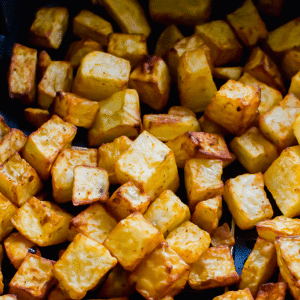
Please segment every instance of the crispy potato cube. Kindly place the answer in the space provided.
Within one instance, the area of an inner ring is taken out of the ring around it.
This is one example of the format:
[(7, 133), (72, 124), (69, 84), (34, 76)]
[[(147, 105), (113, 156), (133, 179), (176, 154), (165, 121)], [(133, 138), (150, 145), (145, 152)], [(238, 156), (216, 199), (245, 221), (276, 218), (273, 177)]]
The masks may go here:
[(256, 45), (258, 41), (266, 39), (268, 36), (268, 32), (265, 24), (261, 18), (256, 7), (251, 0), (246, 0), (241, 7), (240, 7), (233, 12), (227, 15), (226, 18), (229, 23), (233, 28), (237, 35), (244, 44), (249, 47)]
[(122, 58), (119, 58), (113, 55), (99, 51), (92, 51), (83, 58), (80, 65), (75, 78), (72, 91), (76, 94), (90, 100), (99, 101), (107, 98), (113, 95), (113, 94), (126, 88), (129, 79), (130, 67), (130, 62)]
[(0, 142), (6, 134), (10, 132), (9, 131), (12, 129), (5, 123), (4, 117), (3, 119), (2, 115), (0, 115)]
[(22, 154), (23, 158), (29, 162), (31, 166), (35, 169), (39, 176), (43, 180), (47, 180), (50, 174), (50, 170), (53, 163), (60, 151), (64, 149), (69, 147), (77, 132), (77, 128), (73, 125), (67, 122), (64, 122), (61, 118), (56, 115), (53, 115), (50, 120), (45, 123), (36, 131), (30, 134), (22, 150)]
[(224, 168), (228, 166), (232, 163), (237, 159), (237, 156), (232, 152), (230, 152), (231, 158), (230, 160), (224, 161), (223, 165), (223, 169)]
[(223, 162), (219, 160), (195, 158), (187, 160), (187, 161), (184, 167), (184, 178), (188, 201), (188, 205), (191, 211), (193, 212), (197, 204), (202, 201), (218, 196), (222, 194), (224, 185), (221, 179)]
[(146, 219), (151, 223), (162, 233), (166, 236), (174, 229), (185, 221), (189, 220), (191, 216), (188, 206), (181, 201), (172, 191), (168, 190), (162, 192), (158, 198), (152, 203), (144, 214), (145, 219)]
[(254, 174), (244, 174), (228, 180), (225, 182), (223, 197), (238, 227), (243, 230), (253, 228), (258, 222), (269, 219), (273, 216), (273, 210), (268, 198), (264, 189), (264, 179), (262, 173), (258, 173)]
[(213, 298), (213, 300), (250, 300), (254, 300), (254, 298), (252, 296), (251, 292), (249, 288), (245, 288), (247, 289), (235, 291), (231, 291), (227, 292), (220, 296)]
[(185, 51), (179, 59), (178, 70), (178, 89), (181, 105), (187, 107), (195, 112), (200, 112), (204, 111), (213, 97), (217, 90), (216, 86), (213, 80), (211, 69), (206, 55), (203, 47), (200, 47), (195, 50), (191, 51)]
[(229, 80), (217, 91), (205, 111), (205, 116), (224, 127), (233, 134), (240, 135), (244, 133), (250, 126), (255, 119), (257, 114), (257, 110), (260, 103), (260, 91), (257, 87), (246, 85), (234, 80)]
[(129, 87), (136, 90), (139, 95), (140, 101), (147, 104), (152, 108), (158, 111), (163, 109), (166, 105), (169, 98), (170, 89), (171, 85), (171, 78), (169, 74), (168, 68), (165, 62), (160, 57), (152, 56), (145, 56), (144, 61), (135, 68), (130, 75), (129, 80)]
[(38, 81), (40, 81), (43, 77), (47, 69), (52, 61), (51, 58), (48, 53), (44, 50), (40, 52), (38, 57), (37, 66), (36, 65), (37, 71), (36, 69)]
[(3, 275), (1, 269), (2, 259), (3, 261), (4, 255), (3, 247), (4, 246), (0, 245), (0, 294), (3, 294), (4, 288), (3, 279)]
[(125, 270), (133, 271), (146, 255), (156, 248), (164, 239), (163, 234), (157, 229), (139, 213), (133, 213), (126, 218), (120, 221), (117, 225), (110, 233), (103, 244), (118, 260)]
[(75, 237), (72, 243), (68, 247), (62, 256), (56, 263), (54, 267), (54, 275), (65, 289), (70, 297), (73, 299), (81, 299), (86, 295), (87, 291), (95, 287), (103, 276), (113, 267), (117, 264), (117, 259), (111, 256), (109, 252), (102, 244), (79, 233)]
[(235, 137), (230, 143), (230, 147), (232, 151), (236, 154), (239, 161), (249, 173), (265, 172), (276, 158), (278, 157), (277, 148), (274, 144), (271, 143), (262, 135), (257, 127), (251, 127), (244, 134), (239, 137)]
[(243, 268), (241, 275), (241, 280), (239, 284), (239, 289), (244, 289), (248, 287), (254, 297), (257, 295), (259, 287), (263, 284), (267, 282), (275, 272), (277, 267), (276, 253), (275, 244), (264, 239), (258, 237), (255, 244), (253, 249), (246, 261)]
[(48, 110), (36, 108), (26, 108), (24, 111), (24, 116), (25, 120), (37, 128), (41, 127), (44, 123), (46, 123), (51, 117), (51, 115)]
[(288, 51), (287, 51), (283, 57), (280, 64), (280, 67), (283, 73), (283, 74), (287, 80), (291, 80), (291, 79), (300, 69), (300, 51), (296, 49), (294, 51), (293, 49)]
[(117, 33), (113, 33), (109, 35), (108, 39), (107, 52), (113, 55), (129, 60), (132, 68), (134, 67), (144, 60), (144, 56), (148, 55), (147, 45), (145, 36), (141, 34), (131, 34)]
[(221, 219), (222, 213), (222, 197), (220, 196), (216, 196), (216, 197), (206, 200), (200, 202), (196, 205), (195, 210), (192, 215), (191, 221), (202, 229), (211, 234), (218, 228), (220, 217)]
[(17, 230), (28, 239), (39, 246), (43, 247), (58, 244), (67, 241), (69, 229), (69, 224), (72, 218), (70, 214), (61, 209), (53, 203), (46, 201), (41, 201), (34, 197), (31, 197), (17, 212), (11, 219), (11, 221)]
[(1, 223), (0, 232), (0, 241), (1, 241), (12, 231), (14, 227), (12, 223), (11, 224), (11, 219), (17, 212), (18, 208), (12, 203), (6, 197), (0, 193), (0, 225)]
[(17, 206), (19, 207), (23, 205), (30, 197), (35, 195), (36, 193), (40, 191), (43, 185), (41, 181), (34, 168), (30, 166), (28, 162), (20, 157), (20, 156), (17, 152), (13, 155), (0, 166), (0, 192), (5, 196)]
[(0, 296), (0, 300), (17, 300), (17, 296), (15, 295), (9, 294), (5, 294), (7, 295)]
[(100, 167), (108, 171), (109, 179), (110, 184), (117, 184), (118, 180), (115, 173), (115, 162), (118, 160), (119, 156), (125, 152), (133, 142), (132, 140), (127, 137), (123, 135), (117, 138), (112, 142), (111, 143), (103, 144), (98, 148), (98, 167)]
[(279, 282), (277, 283), (272, 283), (262, 284), (259, 289), (256, 300), (284, 300), (285, 298), (286, 293), (287, 289), (287, 283), (283, 282)]
[(186, 107), (180, 106), (171, 106), (168, 111), (169, 116), (170, 115), (187, 116), (191, 116), (196, 117), (196, 115), (193, 111)]
[(199, 120), (199, 123), (201, 128), (203, 132), (210, 133), (218, 134), (224, 136), (225, 136), (229, 134), (229, 131), (217, 123), (209, 119), (207, 116), (203, 115), (202, 115)]
[(54, 200), (59, 203), (63, 203), (72, 201), (72, 191), (74, 179), (74, 168), (81, 165), (93, 167), (97, 167), (97, 150), (93, 149), (81, 148), (80, 147), (76, 148), (66, 149), (60, 152), (51, 168), (52, 186)]
[(188, 275), (190, 267), (184, 261), (174, 250), (170, 248), (166, 242), (163, 242), (138, 266), (130, 276), (130, 280), (136, 284), (136, 289), (144, 298), (149, 299), (158, 300), (167, 295), (172, 297), (179, 293), (184, 287), (188, 278)]
[(101, 146), (102, 143), (111, 142), (115, 139), (123, 135), (133, 138), (137, 137), (140, 131), (141, 125), (139, 97), (137, 91), (133, 89), (126, 89), (112, 95), (110, 98), (99, 102), (99, 111), (92, 126), (88, 132), (88, 140), (89, 146)]
[(209, 233), (201, 229), (196, 225), (189, 221), (186, 221), (171, 231), (166, 237), (166, 241), (169, 245), (187, 264), (191, 264), (197, 261), (200, 257), (209, 247), (211, 239)]
[(97, 114), (99, 110), (99, 103), (94, 101), (88, 100), (74, 94), (60, 91), (55, 94), (56, 95), (53, 106), (53, 113), (58, 115), (65, 121), (79, 127), (89, 128), (92, 126)]
[(71, 300), (71, 299), (66, 291), (60, 283), (58, 283), (55, 287), (50, 293), (48, 296), (47, 300)]
[(213, 69), (213, 76), (214, 78), (227, 80), (231, 79), (237, 81), (239, 80), (241, 76), (243, 71), (243, 67), (217, 67)]
[(133, 183), (129, 181), (118, 188), (109, 199), (106, 204), (108, 211), (119, 221), (128, 217), (131, 213), (138, 212), (142, 214), (146, 211), (151, 201), (150, 196), (138, 189)]
[(106, 211), (102, 204), (98, 203), (94, 203), (71, 220), (70, 225), (70, 229), (76, 233), (81, 233), (88, 237), (93, 239), (101, 243), (105, 240), (114, 227), (117, 225), (117, 221)]
[(37, 248), (36, 244), (32, 242), (18, 232), (14, 232), (9, 235), (4, 241), (5, 252), (11, 263), (16, 269), (18, 269), (26, 257), (28, 253), (38, 255), (36, 256), (41, 256), (41, 251)]
[(46, 299), (46, 296), (56, 282), (55, 278), (53, 274), (53, 266), (56, 262), (41, 257), (33, 254), (28, 254), (10, 282), (9, 285), (9, 293), (16, 295), (19, 299), (34, 300), (40, 299), (41, 300)]
[(217, 247), (222, 245), (226, 245), (230, 247), (233, 247), (231, 246), (235, 245), (235, 239), (233, 235), (230, 230), (229, 225), (226, 223), (222, 224), (224, 225), (218, 227), (215, 231), (211, 237), (211, 242), (212, 246)]
[(295, 119), (292, 126), (293, 127), (293, 131), (296, 138), (298, 142), (299, 145), (300, 137), (300, 119), (299, 114), (298, 114)]
[(299, 100), (300, 96), (300, 91), (299, 87), (300, 81), (300, 72), (298, 72), (292, 77), (290, 86), (288, 92), (289, 93), (291, 93), (294, 94)]
[(32, 49), (17, 43), (15, 43), (13, 47), (11, 56), (11, 60), (8, 72), (8, 93), (10, 98), (16, 98), (20, 99), (22, 103), (27, 104), (33, 103), (35, 101), (36, 87), (36, 78), (37, 56), (37, 49)]
[(108, 45), (108, 35), (113, 32), (113, 28), (110, 23), (99, 16), (85, 9), (83, 9), (73, 20), (73, 33), (80, 38), (91, 39), (103, 45)]
[(138, 188), (146, 193), (150, 196), (152, 201), (162, 193), (163, 191), (168, 189), (176, 192), (179, 185), (179, 177), (174, 155), (171, 149), (157, 139), (146, 131), (143, 131), (135, 140), (127, 150), (118, 159), (115, 164), (115, 172), (119, 182), (123, 184), (131, 180)]
[(49, 48), (58, 49), (61, 43), (68, 26), (68, 22), (69, 14), (67, 8), (63, 7), (42, 7), (38, 9), (36, 14), (35, 19), (30, 28), (30, 34), (29, 38), (31, 43), (38, 46), (43, 47)]
[(231, 254), (228, 246), (221, 246), (215, 247), (208, 248), (194, 264), (192, 264), (190, 272), (188, 281), (191, 288), (197, 290), (202, 290), (211, 288), (228, 286), (239, 282), (239, 276), (235, 269), (233, 258)]

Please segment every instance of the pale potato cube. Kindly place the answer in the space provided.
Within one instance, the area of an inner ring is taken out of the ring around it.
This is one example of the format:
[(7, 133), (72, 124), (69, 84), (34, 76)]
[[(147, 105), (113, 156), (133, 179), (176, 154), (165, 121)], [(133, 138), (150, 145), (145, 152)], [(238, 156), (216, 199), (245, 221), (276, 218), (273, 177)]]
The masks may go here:
[(292, 77), (290, 86), (288, 92), (289, 93), (291, 93), (294, 94), (299, 100), (300, 96), (300, 91), (299, 87), (300, 81), (300, 72), (298, 72)]
[(59, 90), (56, 94), (53, 105), (53, 113), (58, 115), (65, 121), (79, 127), (90, 128), (93, 124), (97, 114), (99, 110), (99, 103), (94, 101), (88, 100), (86, 99), (71, 93), (67, 93)]
[(258, 9), (265, 14), (272, 16), (278, 17), (281, 14), (284, 2), (284, 0), (258, 0), (257, 6), (258, 4)]
[(133, 271), (146, 255), (153, 251), (164, 239), (163, 234), (157, 229), (139, 213), (133, 213), (126, 218), (120, 221), (107, 237), (103, 244), (118, 260), (125, 270)]
[(40, 81), (44, 75), (47, 69), (52, 61), (51, 58), (48, 53), (44, 50), (40, 52), (38, 58), (36, 69), (38, 81)]
[(103, 45), (108, 45), (108, 35), (113, 32), (113, 28), (111, 24), (107, 21), (101, 17), (85, 9), (83, 9), (73, 20), (73, 33), (81, 38), (91, 39)]
[(131, 180), (140, 190), (142, 190), (150, 196), (152, 201), (162, 193), (163, 191), (168, 189), (176, 192), (179, 185), (179, 177), (174, 155), (171, 149), (157, 139), (146, 131), (143, 131), (135, 140), (127, 150), (118, 159), (115, 164), (115, 173), (121, 185)]
[(227, 292), (220, 296), (213, 298), (213, 300), (254, 300), (254, 298), (252, 296), (251, 292), (249, 288), (245, 288), (247, 289), (235, 291), (231, 291)]
[(5, 294), (7, 295), (0, 296), (0, 300), (17, 300), (17, 296), (15, 295), (9, 294)]
[(56, 281), (53, 272), (54, 261), (46, 259), (36, 255), (32, 254), (28, 254), (9, 284), (9, 293), (16, 295), (18, 299), (45, 299), (48, 293), (54, 285)]
[(0, 142), (6, 134), (10, 132), (9, 131), (12, 129), (5, 123), (5, 121), (2, 115), (0, 115)]
[(213, 69), (213, 77), (219, 79), (228, 80), (230, 79), (238, 81), (239, 80), (241, 76), (243, 71), (243, 67), (217, 67)]
[(62, 256), (56, 263), (54, 267), (54, 275), (65, 289), (70, 297), (73, 299), (82, 299), (90, 289), (96, 287), (100, 279), (113, 267), (117, 264), (117, 259), (111, 256), (108, 250), (100, 243), (81, 234), (77, 234), (72, 242)]
[(72, 218), (72, 216), (61, 209), (53, 203), (46, 201), (41, 201), (34, 197), (31, 197), (17, 212), (11, 219), (11, 221), (17, 230), (24, 236), (31, 241), (42, 247), (58, 244), (67, 241), (69, 229), (69, 224)]
[(191, 218), (191, 221), (202, 229), (206, 231), (210, 234), (214, 233), (215, 231), (218, 227), (220, 218), (221, 218), (222, 214), (222, 197), (220, 196), (216, 196), (216, 197), (206, 200), (199, 202), (196, 206)]
[(171, 79), (168, 68), (166, 64), (162, 58), (154, 56), (145, 56), (143, 62), (138, 65), (132, 72), (129, 78), (129, 87), (137, 91), (141, 102), (145, 103), (155, 110), (162, 110), (166, 106), (169, 96), (171, 85)]
[(49, 111), (44, 109), (36, 108), (26, 108), (24, 111), (24, 117), (26, 121), (30, 123), (37, 128), (41, 127), (42, 125), (48, 121), (51, 117), (51, 115)]
[(20, 99), (22, 103), (27, 104), (33, 103), (35, 101), (36, 87), (36, 77), (37, 55), (37, 49), (32, 49), (17, 43), (15, 43), (13, 47), (11, 56), (11, 60), (8, 72), (8, 93), (10, 98), (16, 98)]
[(79, 147), (77, 148), (66, 149), (60, 152), (51, 168), (52, 185), (53, 197), (55, 201), (59, 203), (63, 203), (72, 201), (72, 193), (74, 178), (74, 167), (83, 165), (93, 167), (97, 167), (97, 150), (93, 149), (81, 148)]
[(224, 225), (218, 227), (215, 231), (211, 237), (211, 242), (212, 246), (217, 247), (222, 245), (226, 245), (230, 247), (234, 246), (235, 244), (235, 240), (234, 236), (230, 230), (229, 225), (226, 223), (222, 224)]
[(196, 115), (193, 111), (186, 107), (180, 106), (171, 106), (168, 111), (168, 114), (172, 115), (185, 116), (191, 116), (196, 117)]
[(229, 133), (229, 131), (217, 123), (208, 118), (206, 115), (202, 115), (199, 120), (199, 123), (202, 131), (207, 133), (211, 133), (218, 134), (224, 136), (228, 135)]
[(126, 89), (116, 93), (107, 99), (103, 100), (99, 102), (99, 111), (92, 126), (88, 132), (88, 140), (89, 146), (99, 146), (103, 143), (111, 142), (115, 139), (123, 135), (133, 138), (137, 137), (140, 131), (141, 126), (140, 111), (139, 96), (136, 90), (132, 89)]
[(184, 167), (184, 178), (188, 201), (189, 208), (193, 212), (197, 204), (202, 201), (221, 195), (223, 192), (224, 185), (221, 179), (221, 177), (223, 170), (223, 162), (220, 160), (194, 158), (187, 161)]
[(220, 246), (218, 247), (214, 247), (208, 248), (194, 264), (192, 264), (190, 272), (188, 281), (191, 288), (197, 290), (202, 290), (211, 288), (228, 286), (239, 282), (239, 276), (235, 269), (234, 261), (228, 246)]
[(286, 295), (287, 289), (287, 283), (283, 282), (280, 282), (276, 283), (272, 283), (262, 284), (259, 289), (256, 300), (284, 300)]
[(253, 228), (258, 222), (269, 219), (273, 216), (273, 210), (268, 198), (264, 189), (264, 179), (262, 173), (258, 173), (254, 174), (244, 174), (228, 180), (225, 182), (223, 197), (238, 227), (243, 230)]
[(283, 74), (287, 80), (291, 80), (291, 79), (300, 69), (300, 51), (296, 49), (292, 49), (292, 50), (287, 51), (281, 61), (280, 65), (281, 71), (282, 69)]
[(260, 92), (259, 88), (253, 86), (245, 85), (237, 81), (229, 80), (217, 91), (205, 111), (205, 116), (224, 127), (233, 134), (237, 135), (241, 135), (249, 128), (256, 117), (258, 108), (260, 103)]
[(169, 245), (187, 264), (191, 264), (197, 261), (200, 257), (209, 247), (211, 239), (209, 233), (201, 229), (196, 225), (190, 222), (191, 221), (186, 221), (171, 231), (166, 237), (166, 241)]
[(72, 92), (90, 100), (99, 101), (107, 98), (113, 95), (113, 94), (126, 88), (129, 79), (130, 67), (130, 62), (122, 58), (119, 58), (110, 54), (99, 51), (92, 51), (83, 58), (75, 77)]
[(64, 35), (67, 29), (68, 25), (69, 14), (67, 8), (63, 7), (40, 7), (35, 15), (35, 19), (30, 28), (30, 34), (29, 38), (31, 43), (38, 46), (43, 47), (49, 48), (58, 49), (62, 41)]
[(188, 206), (181, 201), (172, 191), (166, 190), (160, 194), (158, 198), (152, 203), (144, 214), (145, 219), (146, 219), (151, 223), (162, 233), (166, 236), (174, 229), (178, 226), (185, 221), (189, 220), (191, 216)]
[(149, 300), (157, 300), (161, 299), (165, 296), (175, 296), (185, 287), (188, 277), (189, 270), (190, 268), (178, 254), (167, 245), (169, 243), (163, 242), (138, 266), (130, 276), (130, 280), (135, 283), (136, 290), (145, 298)]

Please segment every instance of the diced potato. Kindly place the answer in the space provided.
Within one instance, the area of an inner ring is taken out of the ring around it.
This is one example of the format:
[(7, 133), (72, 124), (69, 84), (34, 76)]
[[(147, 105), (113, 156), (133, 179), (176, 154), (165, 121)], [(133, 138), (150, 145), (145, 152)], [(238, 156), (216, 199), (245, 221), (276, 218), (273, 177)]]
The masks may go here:
[(41, 257), (33, 254), (28, 254), (9, 284), (9, 293), (16, 295), (18, 299), (45, 299), (47, 295), (56, 282), (55, 278), (53, 274), (53, 267), (56, 262)]
[(229, 225), (226, 223), (222, 224), (224, 225), (218, 227), (215, 231), (211, 237), (211, 242), (212, 246), (217, 247), (222, 245), (226, 245), (230, 247), (233, 247), (231, 246), (235, 245), (235, 239), (233, 235), (230, 230)]
[(113, 95), (113, 94), (126, 88), (129, 79), (130, 67), (130, 62), (122, 58), (119, 58), (113, 55), (99, 51), (92, 51), (83, 58), (75, 78), (72, 91), (76, 94), (90, 100), (99, 101), (107, 98)]
[(256, 300), (284, 300), (286, 295), (287, 287), (287, 283), (283, 282), (280, 282), (276, 283), (272, 283), (262, 284), (259, 289)]
[(200, 202), (196, 205), (195, 210), (192, 216), (191, 221), (202, 229), (206, 231), (210, 234), (214, 233), (217, 228), (219, 224), (219, 221), (222, 215), (222, 197), (220, 196), (216, 196), (216, 197), (206, 200)]
[(298, 72), (292, 77), (290, 86), (288, 92), (289, 93), (293, 93), (299, 100), (300, 96), (300, 91), (299, 87), (300, 81), (300, 72)]
[(209, 119), (206, 115), (202, 115), (199, 120), (199, 123), (201, 128), (203, 132), (210, 133), (218, 134), (224, 136), (229, 134), (229, 131), (217, 123)]
[(37, 128), (38, 128), (48, 121), (51, 117), (51, 115), (48, 110), (36, 108), (26, 108), (24, 111), (24, 117), (26, 121), (30, 123)]
[(152, 299), (155, 300), (161, 299), (165, 296), (176, 296), (184, 287), (188, 278), (188, 274), (190, 268), (175, 251), (170, 248), (166, 242), (163, 242), (138, 266), (130, 276), (130, 280), (135, 283), (136, 290), (145, 298), (148, 300)]
[(162, 233), (157, 229), (139, 213), (133, 213), (126, 218), (120, 221), (117, 225), (110, 233), (103, 244), (118, 260), (125, 270), (133, 271), (146, 255), (153, 251), (164, 239)]
[(218, 247), (212, 247), (208, 248), (196, 262), (192, 264), (190, 272), (188, 281), (191, 288), (197, 290), (202, 290), (211, 288), (228, 286), (239, 282), (239, 276), (235, 269), (234, 262), (233, 258), (231, 254), (228, 246), (220, 246)]
[(89, 128), (92, 126), (97, 114), (99, 110), (99, 103), (94, 101), (88, 100), (86, 99), (71, 93), (67, 93), (59, 90), (56, 94), (53, 105), (53, 113), (58, 115), (65, 121), (79, 127)]
[(29, 104), (35, 102), (36, 86), (36, 78), (37, 56), (37, 49), (32, 49), (17, 43), (15, 43), (13, 47), (11, 56), (11, 60), (8, 72), (8, 93), (10, 98), (17, 98), (21, 100), (24, 104)]
[(113, 32), (113, 28), (111, 24), (107, 21), (101, 17), (85, 9), (83, 9), (73, 20), (73, 33), (81, 38), (91, 39), (103, 45), (108, 45), (108, 35)]
[(218, 196), (222, 194), (224, 185), (221, 179), (223, 162), (220, 160), (215, 160), (195, 158), (187, 160), (184, 169), (184, 177), (187, 194), (189, 208), (193, 212), (197, 204), (202, 201)]
[(42, 7), (38, 9), (36, 14), (35, 19), (30, 28), (30, 34), (29, 38), (31, 43), (38, 46), (43, 47), (49, 48), (58, 49), (61, 43), (68, 26), (68, 22), (69, 14), (67, 8), (63, 7)]
[(228, 79), (236, 80), (236, 81), (240, 79), (241, 76), (243, 71), (243, 67), (218, 67), (213, 69), (213, 77), (219, 79), (230, 80)]
[(43, 247), (58, 244), (67, 241), (69, 229), (69, 224), (72, 218), (70, 214), (61, 209), (53, 203), (46, 201), (41, 201), (34, 197), (31, 197), (17, 212), (11, 219), (11, 221), (17, 230), (28, 239), (39, 246)]
[(247, 289), (235, 291), (231, 291), (227, 292), (220, 296), (213, 298), (213, 300), (254, 300), (254, 299), (251, 294), (251, 292), (249, 288), (245, 288)]
[(154, 56), (145, 56), (144, 61), (135, 68), (130, 75), (129, 80), (129, 87), (137, 91), (141, 102), (145, 103), (155, 110), (162, 110), (166, 105), (169, 98), (170, 89), (171, 85), (171, 79), (169, 73), (168, 68), (166, 64), (162, 58)]
[(191, 116), (196, 117), (196, 115), (193, 111), (186, 107), (180, 106), (171, 106), (168, 111), (168, 114), (172, 115), (185, 116)]
[(284, 2), (284, 0), (258, 0), (258, 9), (264, 13), (265, 14), (272, 16), (278, 16), (281, 14)]
[(210, 236), (206, 231), (202, 230), (196, 225), (190, 222), (191, 221), (186, 221), (171, 231), (166, 237), (166, 241), (169, 245), (187, 264), (191, 264), (197, 261), (200, 257), (209, 247), (211, 241)]
[(53, 115), (50, 120), (45, 123), (36, 131), (30, 134), (28, 138), (22, 151), (22, 155), (24, 159), (28, 161), (32, 167), (34, 167), (39, 176), (43, 180), (47, 180), (50, 174), (50, 170), (53, 163), (60, 151), (64, 149), (69, 147), (77, 132), (77, 128), (73, 125), (69, 123), (63, 121), (59, 116)]
[(5, 123), (4, 117), (3, 119), (2, 115), (0, 115), (0, 141), (2, 140), (7, 133), (9, 133), (10, 129), (11, 131), (10, 127)]
[(299, 145), (300, 137), (300, 113), (298, 114), (297, 115), (293, 123), (293, 126), (292, 124), (294, 134), (298, 142)]
[(97, 167), (97, 149), (79, 148), (66, 149), (60, 152), (51, 168), (52, 185), (53, 195), (54, 200), (59, 203), (63, 203), (72, 201), (72, 192), (74, 177), (74, 168), (77, 166), (86, 165), (84, 166)]
[(3, 280), (3, 276), (1, 268), (2, 261), (4, 257), (4, 254), (3, 247), (4, 246), (0, 245), (0, 294), (3, 294), (4, 288)]
[(17, 296), (15, 295), (9, 294), (5, 294), (7, 295), (0, 296), (0, 300), (17, 300)]
[(233, 134), (237, 135), (241, 135), (249, 128), (256, 117), (258, 107), (260, 103), (260, 92), (259, 88), (253, 86), (245, 85), (237, 81), (229, 80), (216, 92), (205, 111), (205, 116), (224, 127)]
[(115, 164), (115, 172), (119, 182), (122, 184), (131, 181), (141, 190), (145, 192), (150, 196), (152, 201), (162, 193), (163, 191), (168, 189), (176, 192), (179, 185), (179, 180), (178, 171), (175, 160), (174, 154), (171, 149), (157, 139), (146, 131), (143, 131), (135, 140), (127, 150), (118, 159)]
[(232, 152), (230, 152), (231, 158), (230, 160), (224, 161), (223, 165), (223, 169), (224, 168), (228, 166), (232, 163), (237, 159), (237, 156)]
[(257, 127), (251, 127), (248, 131), (239, 137), (235, 137), (230, 143), (230, 147), (232, 151), (236, 154), (239, 161), (249, 173), (265, 172), (276, 158), (278, 157), (277, 147), (271, 143), (262, 135)]
[(50, 293), (48, 296), (47, 300), (72, 300), (69, 296), (65, 289), (63, 287), (59, 282), (55, 287)]
[(52, 61), (51, 58), (48, 53), (44, 50), (39, 53), (36, 69), (37, 67), (37, 76), (39, 82), (43, 77), (47, 69)]
[(225, 182), (223, 197), (238, 227), (243, 230), (253, 228), (258, 222), (269, 219), (273, 216), (273, 210), (268, 198), (264, 189), (264, 179), (262, 173), (258, 173), (254, 174), (244, 174), (228, 180)]
[(111, 142), (115, 139), (123, 135), (133, 138), (137, 137), (140, 131), (141, 125), (139, 97), (137, 91), (133, 89), (126, 89), (116, 93), (107, 99), (103, 100), (99, 102), (99, 111), (97, 114), (94, 122), (88, 133), (88, 140), (89, 146), (99, 146), (103, 143)]
[(70, 297), (73, 299), (82, 299), (90, 289), (94, 288), (102, 277), (113, 267), (117, 264), (117, 259), (111, 256), (108, 250), (100, 243), (81, 234), (78, 234), (74, 239), (62, 256), (56, 263), (54, 267), (54, 275), (65, 289)]
[(300, 51), (296, 49), (292, 49), (292, 50), (287, 51), (283, 57), (280, 64), (280, 67), (283, 73), (283, 74), (287, 80), (291, 80), (291, 79), (300, 69)]

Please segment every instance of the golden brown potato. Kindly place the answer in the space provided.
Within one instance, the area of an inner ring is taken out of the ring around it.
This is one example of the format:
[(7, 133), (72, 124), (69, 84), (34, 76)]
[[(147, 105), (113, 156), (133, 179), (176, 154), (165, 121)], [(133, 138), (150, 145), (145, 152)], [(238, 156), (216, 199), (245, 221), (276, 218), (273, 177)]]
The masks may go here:
[(24, 111), (24, 117), (26, 121), (30, 123), (34, 126), (38, 128), (42, 126), (45, 123), (51, 118), (51, 115), (48, 110), (36, 108), (26, 108)]
[(292, 77), (290, 86), (288, 92), (289, 93), (291, 93), (294, 94), (299, 100), (300, 96), (300, 90), (299, 86), (300, 82), (300, 72), (298, 72)]
[(272, 283), (262, 284), (259, 289), (256, 300), (284, 300), (286, 295), (287, 289), (287, 283), (285, 282), (280, 282), (276, 283)]
[(226, 223), (222, 224), (224, 225), (218, 227), (211, 237), (211, 242), (212, 246), (217, 247), (222, 245), (226, 245), (230, 247), (233, 247), (231, 246), (235, 245), (235, 240), (234, 236), (230, 230), (229, 225)]
[(4, 254), (3, 247), (4, 246), (0, 245), (0, 294), (3, 294), (4, 288), (3, 280), (3, 276), (1, 268), (2, 261), (4, 257)]
[(217, 123), (208, 118), (206, 115), (202, 115), (199, 120), (199, 123), (202, 131), (208, 133), (218, 134), (224, 136), (228, 135), (229, 133), (229, 131)]
[(5, 294), (7, 295), (0, 296), (0, 300), (17, 300), (17, 296), (15, 295), (9, 294)]
[(5, 123), (4, 117), (3, 119), (2, 115), (0, 115), (0, 141), (2, 140), (7, 133), (9, 133), (10, 129), (11, 131), (10, 127)]
[(44, 75), (48, 67), (52, 61), (51, 58), (48, 53), (44, 50), (39, 53), (37, 64), (37, 75), (38, 81), (40, 81)]
[(49, 294), (47, 299), (50, 300), (71, 300), (71, 299), (66, 291), (60, 283), (57, 283), (54, 289)]
[(300, 51), (296, 49), (294, 51), (293, 49), (291, 50), (286, 52), (284, 56), (281, 61), (280, 65), (281, 71), (282, 69), (283, 74), (287, 80), (291, 80), (291, 79), (300, 69)]
[(168, 114), (172, 115), (187, 116), (191, 116), (196, 117), (196, 115), (193, 111), (186, 107), (180, 106), (171, 106), (168, 111)]
[(239, 80), (241, 76), (243, 71), (243, 67), (239, 67), (239, 66), (237, 67), (217, 67), (213, 69), (213, 77), (219, 79), (228, 80), (230, 79), (238, 81)]
[(247, 289), (235, 291), (231, 291), (227, 292), (220, 296), (213, 298), (213, 300), (241, 300), (239, 299), (246, 300), (254, 300), (254, 299), (251, 294), (251, 292), (249, 288), (245, 288)]

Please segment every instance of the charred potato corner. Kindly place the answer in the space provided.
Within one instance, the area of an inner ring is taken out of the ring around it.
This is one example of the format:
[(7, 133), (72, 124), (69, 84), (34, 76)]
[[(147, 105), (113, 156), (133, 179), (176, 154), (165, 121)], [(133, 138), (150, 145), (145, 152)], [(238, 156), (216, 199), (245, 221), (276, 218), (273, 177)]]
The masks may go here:
[(292, 1), (243, 0), (239, 1), (204, 0), (93, 0), (83, 3), (66, 0), (28, 5), (18, 4), (24, 11), (16, 28), (12, 32), (7, 20), (6, 43), (0, 45), (3, 100), (0, 108), (0, 300), (130, 300), (181, 300), (186, 299), (225, 300), (300, 300), (300, 15)]

